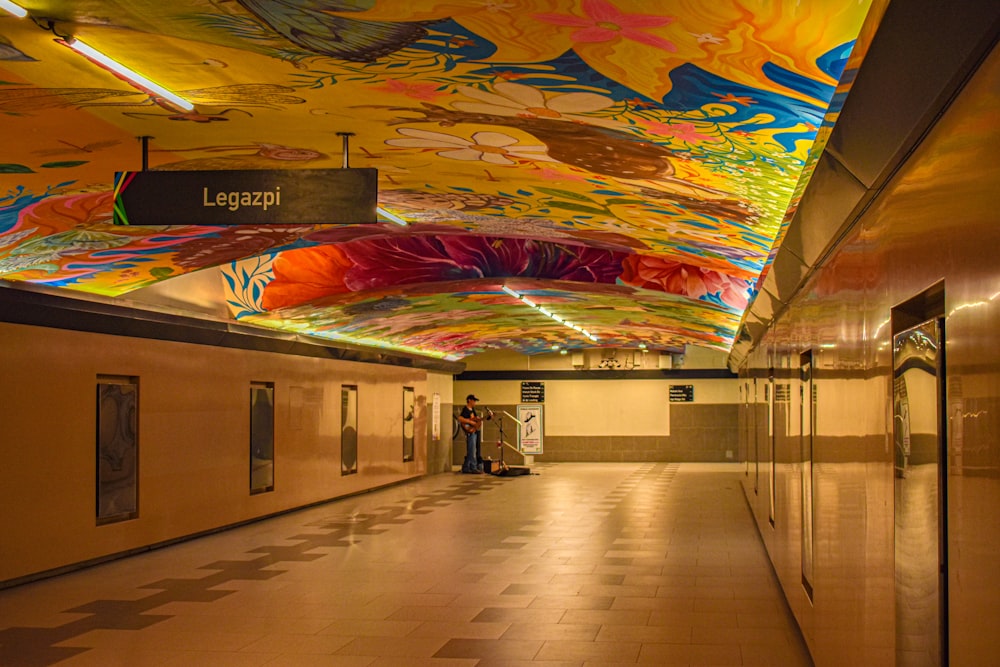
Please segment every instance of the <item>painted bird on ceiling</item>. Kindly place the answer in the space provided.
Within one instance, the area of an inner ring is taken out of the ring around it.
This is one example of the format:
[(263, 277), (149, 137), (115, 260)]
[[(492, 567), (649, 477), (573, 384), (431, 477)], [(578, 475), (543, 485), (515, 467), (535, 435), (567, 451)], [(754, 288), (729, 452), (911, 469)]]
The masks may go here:
[(74, 34), (79, 26), (103, 26), (165, 35), (250, 51), (297, 63), (308, 58), (323, 56), (361, 63), (370, 63), (408, 47), (429, 35), (426, 26), (449, 20), (446, 16), (439, 19), (405, 22), (360, 19), (342, 15), (363, 12), (374, 7), (377, 0), (191, 0), (180, 6), (158, 0), (109, 0), (105, 2), (55, 3), (45, 14), (45, 19), (57, 34)]
[(436, 122), (444, 128), (461, 124), (490, 125), (516, 128), (534, 136), (546, 146), (548, 157), (593, 173), (620, 179), (637, 180), (652, 179), (665, 185), (671, 185), (690, 196), (725, 198), (726, 193), (677, 178), (671, 161), (672, 153), (669, 148), (616, 129), (578, 122), (566, 122), (550, 120), (538, 117), (510, 116), (452, 110), (425, 102), (420, 109), (405, 107), (391, 107), (392, 111), (408, 111), (420, 114), (420, 118), (398, 118), (388, 121), (390, 125), (418, 122)]

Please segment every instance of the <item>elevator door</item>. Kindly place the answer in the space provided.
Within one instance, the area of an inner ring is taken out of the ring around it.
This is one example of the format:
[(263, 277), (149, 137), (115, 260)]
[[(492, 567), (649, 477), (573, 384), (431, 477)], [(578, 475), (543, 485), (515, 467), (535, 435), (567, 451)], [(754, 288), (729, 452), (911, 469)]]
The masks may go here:
[(894, 460), (896, 665), (910, 667), (947, 665), (946, 591), (947, 579), (946, 555), (944, 430), (941, 424), (944, 397), (943, 320), (930, 320), (894, 335), (893, 343), (893, 432), (895, 455)]

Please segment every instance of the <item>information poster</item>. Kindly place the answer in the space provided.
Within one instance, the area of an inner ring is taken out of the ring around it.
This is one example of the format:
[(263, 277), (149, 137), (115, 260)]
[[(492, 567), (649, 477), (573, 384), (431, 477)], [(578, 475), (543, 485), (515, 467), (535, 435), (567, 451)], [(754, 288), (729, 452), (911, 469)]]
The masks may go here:
[(669, 402), (694, 402), (694, 389), (693, 385), (669, 385)]
[(432, 397), (432, 437), (435, 442), (441, 438), (441, 417), (440, 413), (441, 407), (441, 397), (439, 393), (434, 393)]
[(525, 455), (543, 454), (543, 405), (518, 405), (517, 410), (517, 418), (520, 422), (518, 434), (518, 450)]
[(528, 382), (526, 381), (521, 383), (521, 403), (544, 403), (544, 382)]

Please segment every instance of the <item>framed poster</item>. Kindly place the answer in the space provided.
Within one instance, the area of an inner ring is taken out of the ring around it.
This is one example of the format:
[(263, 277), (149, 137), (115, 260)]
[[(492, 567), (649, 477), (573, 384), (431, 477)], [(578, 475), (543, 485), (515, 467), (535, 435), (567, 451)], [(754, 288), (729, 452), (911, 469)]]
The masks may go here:
[(250, 386), (250, 494), (269, 492), (274, 490), (274, 384), (269, 382), (252, 382)]
[(357, 474), (358, 468), (358, 386), (342, 385), (341, 398), (341, 475)]
[(543, 454), (543, 406), (539, 404), (517, 406), (517, 419), (521, 422), (518, 429), (518, 449), (523, 454), (528, 455)]
[(137, 518), (138, 514), (138, 392), (138, 377), (97, 376), (97, 440), (96, 444), (97, 466), (96, 512), (98, 525)]

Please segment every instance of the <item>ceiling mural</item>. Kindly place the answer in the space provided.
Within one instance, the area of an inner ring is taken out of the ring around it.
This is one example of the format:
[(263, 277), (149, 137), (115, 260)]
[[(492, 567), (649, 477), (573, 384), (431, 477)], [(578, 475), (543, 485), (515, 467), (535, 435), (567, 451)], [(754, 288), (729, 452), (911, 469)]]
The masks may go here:
[[(673, 350), (691, 344), (728, 349), (798, 201), (860, 54), (851, 54), (869, 11), (868, 1), (796, 0), (643, 1), (609, 0), (190, 0), (186, 2), (23, 0), (29, 18), (0, 14), (0, 280), (120, 298), (140, 297), (144, 289), (200, 270), (218, 272), (219, 298), (235, 321), (452, 360), (495, 348), (526, 352), (597, 345)], [(112, 225), (114, 171), (138, 170), (144, 158), (151, 170), (325, 169), (366, 167), (378, 169), (378, 206), (399, 219), (372, 224), (199, 227), (187, 224), (141, 227)], [(191, 112), (130, 84), (58, 43), (75, 36), (194, 102)], [(594, 334), (596, 342), (525, 305), (503, 286)], [(145, 156), (137, 137), (149, 137)]]

